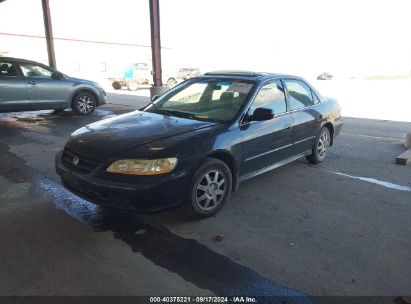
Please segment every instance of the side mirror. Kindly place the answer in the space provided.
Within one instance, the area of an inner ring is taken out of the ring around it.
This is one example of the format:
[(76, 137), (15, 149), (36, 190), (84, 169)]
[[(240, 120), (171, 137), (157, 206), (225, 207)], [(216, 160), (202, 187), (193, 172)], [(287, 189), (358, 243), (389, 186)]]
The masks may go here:
[(159, 98), (161, 96), (157, 95), (154, 95), (151, 100), (153, 101), (151, 102), (153, 102)]
[(62, 74), (58, 72), (53, 72), (51, 76), (52, 78), (58, 80), (62, 79)]
[(264, 108), (256, 108), (254, 111), (253, 116), (252, 114), (249, 118), (250, 121), (264, 121), (272, 119), (274, 116), (273, 110), (272, 109)]

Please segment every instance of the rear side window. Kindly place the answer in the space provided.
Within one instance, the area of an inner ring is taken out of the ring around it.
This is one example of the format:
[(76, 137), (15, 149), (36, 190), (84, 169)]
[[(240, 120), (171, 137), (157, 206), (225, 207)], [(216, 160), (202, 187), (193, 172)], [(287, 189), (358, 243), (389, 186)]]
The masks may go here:
[(287, 111), (284, 90), (282, 86), (280, 80), (275, 82), (271, 83), (262, 86), (254, 100), (253, 104), (251, 106), (249, 111), (249, 115), (253, 114), (256, 108), (267, 108), (272, 109), (275, 115), (283, 113)]
[(8, 62), (1, 62), (0, 60), (0, 77), (16, 77), (17, 75), (17, 71), (15, 67), (12, 63)]
[(284, 80), (288, 93), (289, 99), (290, 109), (293, 110), (299, 109), (310, 106), (315, 105), (312, 97), (311, 90), (304, 82), (297, 80)]

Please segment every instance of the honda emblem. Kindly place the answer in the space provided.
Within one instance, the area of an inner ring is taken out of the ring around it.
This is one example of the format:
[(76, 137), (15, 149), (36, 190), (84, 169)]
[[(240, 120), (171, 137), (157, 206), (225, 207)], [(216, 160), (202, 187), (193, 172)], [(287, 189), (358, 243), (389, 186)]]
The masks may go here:
[(80, 160), (77, 156), (74, 156), (72, 160), (73, 165), (76, 166), (77, 166)]

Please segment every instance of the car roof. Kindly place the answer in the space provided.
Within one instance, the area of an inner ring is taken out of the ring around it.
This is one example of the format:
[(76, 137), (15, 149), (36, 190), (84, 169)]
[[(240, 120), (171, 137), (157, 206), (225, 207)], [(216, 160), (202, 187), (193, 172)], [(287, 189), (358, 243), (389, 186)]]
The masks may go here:
[(47, 64), (46, 64), (32, 60), (25, 59), (21, 58), (9, 57), (4, 57), (0, 56), (0, 60), (8, 61), (19, 62), (23, 62), (35, 64), (46, 67), (49, 69), (57, 71), (55, 68), (51, 67)]
[(242, 70), (223, 70), (219, 71), (214, 71), (205, 73), (202, 77), (212, 78), (213, 77), (238, 79), (259, 81), (263, 81), (268, 79), (277, 78), (292, 78), (301, 79), (300, 77), (292, 75), (286, 74), (277, 73), (259, 72), (250, 71)]
[(15, 61), (30, 62), (34, 62), (36, 61), (25, 59), (20, 58), (8, 57), (2, 57), (1, 55), (0, 60), (11, 61)]

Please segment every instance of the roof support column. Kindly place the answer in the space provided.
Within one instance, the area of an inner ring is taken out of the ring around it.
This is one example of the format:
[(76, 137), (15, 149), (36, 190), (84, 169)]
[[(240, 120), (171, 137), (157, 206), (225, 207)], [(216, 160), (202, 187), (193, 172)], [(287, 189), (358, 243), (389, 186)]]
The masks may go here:
[(42, 0), (43, 15), (44, 23), (47, 48), (49, 65), (54, 68), (56, 68), (56, 60), (55, 55), (54, 44), (52, 26), (50, 11), (49, 0)]
[(153, 78), (154, 85), (151, 90), (151, 94), (153, 98), (154, 95), (159, 95), (164, 92), (162, 80), (161, 52), (160, 27), (159, 4), (159, 0), (149, 0), (150, 8), (151, 45), (152, 53)]

